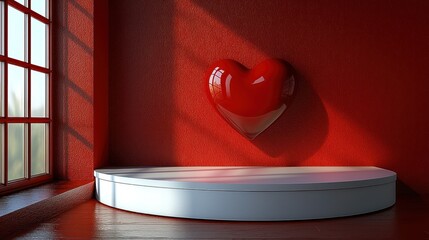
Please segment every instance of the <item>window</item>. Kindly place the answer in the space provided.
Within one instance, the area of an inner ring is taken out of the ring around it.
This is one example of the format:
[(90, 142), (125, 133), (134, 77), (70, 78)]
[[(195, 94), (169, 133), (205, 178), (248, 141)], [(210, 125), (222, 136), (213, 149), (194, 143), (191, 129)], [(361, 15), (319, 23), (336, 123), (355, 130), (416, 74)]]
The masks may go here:
[(52, 176), (52, 163), (51, 158), (52, 138), (51, 75), (51, 33), (50, 0), (0, 0), (0, 194), (50, 180)]

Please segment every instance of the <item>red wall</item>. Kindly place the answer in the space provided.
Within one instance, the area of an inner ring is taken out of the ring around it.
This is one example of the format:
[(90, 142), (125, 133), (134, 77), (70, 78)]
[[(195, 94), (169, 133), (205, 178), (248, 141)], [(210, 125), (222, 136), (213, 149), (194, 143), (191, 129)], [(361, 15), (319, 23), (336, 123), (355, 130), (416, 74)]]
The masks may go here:
[(53, 72), (54, 134), (54, 171), (56, 179), (79, 180), (93, 180), (93, 169), (107, 164), (108, 100), (108, 2), (103, 0), (65, 0), (63, 1), (53, 1)]
[(94, 81), (94, 150), (94, 168), (98, 168), (107, 165), (108, 157), (108, 115), (109, 107), (108, 102), (109, 56), (109, 8), (108, 1), (104, 0), (95, 0), (94, 3)]
[(89, 169), (93, 168), (94, 153), (93, 148), (94, 144), (93, 123), (94, 110), (93, 105), (94, 74), (93, 67), (93, 52), (94, 48), (93, 41), (93, 4), (86, 0), (74, 1), (69, 0), (65, 1), (54, 1), (54, 51), (53, 67), (54, 71), (53, 82), (54, 90), (55, 118), (55, 137), (54, 141), (55, 151), (54, 161), (56, 165), (55, 172), (57, 178), (75, 180), (90, 179), (92, 174)]
[[(420, 193), (429, 193), (429, 105), (429, 14), (429, 1), (416, 1), (316, 1), (203, 1), (110, 1), (109, 136), (110, 162), (115, 165), (287, 165), (373, 165), (394, 170), (405, 185)], [(219, 59), (232, 58), (250, 67), (268, 57), (277, 57), (289, 61), (296, 69), (297, 88), (294, 102), (281, 118), (253, 141), (249, 141), (232, 129), (211, 107), (203, 87), (207, 81), (203, 76), (209, 64)]]

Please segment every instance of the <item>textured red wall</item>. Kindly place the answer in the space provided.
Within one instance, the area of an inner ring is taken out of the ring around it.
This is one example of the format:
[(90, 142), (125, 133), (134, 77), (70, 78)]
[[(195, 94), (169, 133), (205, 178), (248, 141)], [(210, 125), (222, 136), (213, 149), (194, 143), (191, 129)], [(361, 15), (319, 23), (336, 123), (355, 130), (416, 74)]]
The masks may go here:
[(94, 76), (93, 67), (93, 2), (84, 0), (76, 1), (67, 0), (69, 1), (55, 1), (54, 10), (55, 15), (54, 50), (54, 80), (53, 78), (55, 96), (54, 100), (55, 106), (55, 135), (54, 144), (55, 148), (56, 178), (76, 180), (89, 179), (92, 175), (91, 170), (93, 167), (94, 156), (93, 147), (94, 143), (93, 126), (93, 118), (94, 114), (93, 103), (93, 80)]
[[(54, 24), (53, 59), (54, 117), (54, 161), (55, 177), (59, 179), (80, 180), (92, 180), (94, 168), (106, 164), (107, 160), (108, 88), (108, 6), (107, 1), (101, 0), (94, 1), (88, 0), (67, 0), (65, 1), (53, 1)], [(94, 22), (94, 14), (98, 19)]]
[[(110, 1), (110, 86), (109, 100), (110, 162), (117, 165), (373, 165), (394, 170), (405, 185), (420, 193), (429, 193), (429, 179), (426, 172), (429, 168), (429, 71), (427, 65), (429, 61), (429, 1), (345, 1), (341, 0), (325, 1), (203, 1), (178, 1)], [(232, 58), (250, 67), (268, 57), (278, 57), (288, 61), (296, 68), (298, 85), (294, 102), (281, 118), (253, 141), (248, 141), (229, 126), (211, 107), (203, 87), (207, 80), (203, 76), (209, 65), (217, 59)]]

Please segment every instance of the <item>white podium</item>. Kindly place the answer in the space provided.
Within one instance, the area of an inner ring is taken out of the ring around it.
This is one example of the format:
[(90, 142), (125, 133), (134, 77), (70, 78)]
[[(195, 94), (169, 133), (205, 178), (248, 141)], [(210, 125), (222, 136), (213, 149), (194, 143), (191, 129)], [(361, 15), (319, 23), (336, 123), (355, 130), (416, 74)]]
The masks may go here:
[(96, 198), (102, 203), (112, 207), (140, 213), (164, 216), (185, 218), (215, 220), (251, 221), (272, 221), (318, 219), (357, 215), (376, 211), (390, 207), (395, 203), (396, 173), (391, 171), (375, 167), (146, 167), (142, 168), (128, 168), (98, 169), (94, 171), (96, 186)]

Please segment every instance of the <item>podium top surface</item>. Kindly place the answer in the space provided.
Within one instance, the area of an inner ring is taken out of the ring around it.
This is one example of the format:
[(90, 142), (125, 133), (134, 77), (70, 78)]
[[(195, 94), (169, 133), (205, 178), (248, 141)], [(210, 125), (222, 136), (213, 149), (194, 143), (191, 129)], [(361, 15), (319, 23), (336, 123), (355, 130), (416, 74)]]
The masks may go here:
[(370, 166), (356, 167), (254, 167), (236, 166), (238, 167), (154, 167), (114, 168), (98, 169), (94, 171), (94, 175), (97, 179), (119, 183), (145, 186), (150, 187), (171, 188), (195, 190), (218, 191), (302, 191), (338, 189), (365, 187), (375, 185), (387, 184), (396, 181), (396, 173), (392, 171)]

